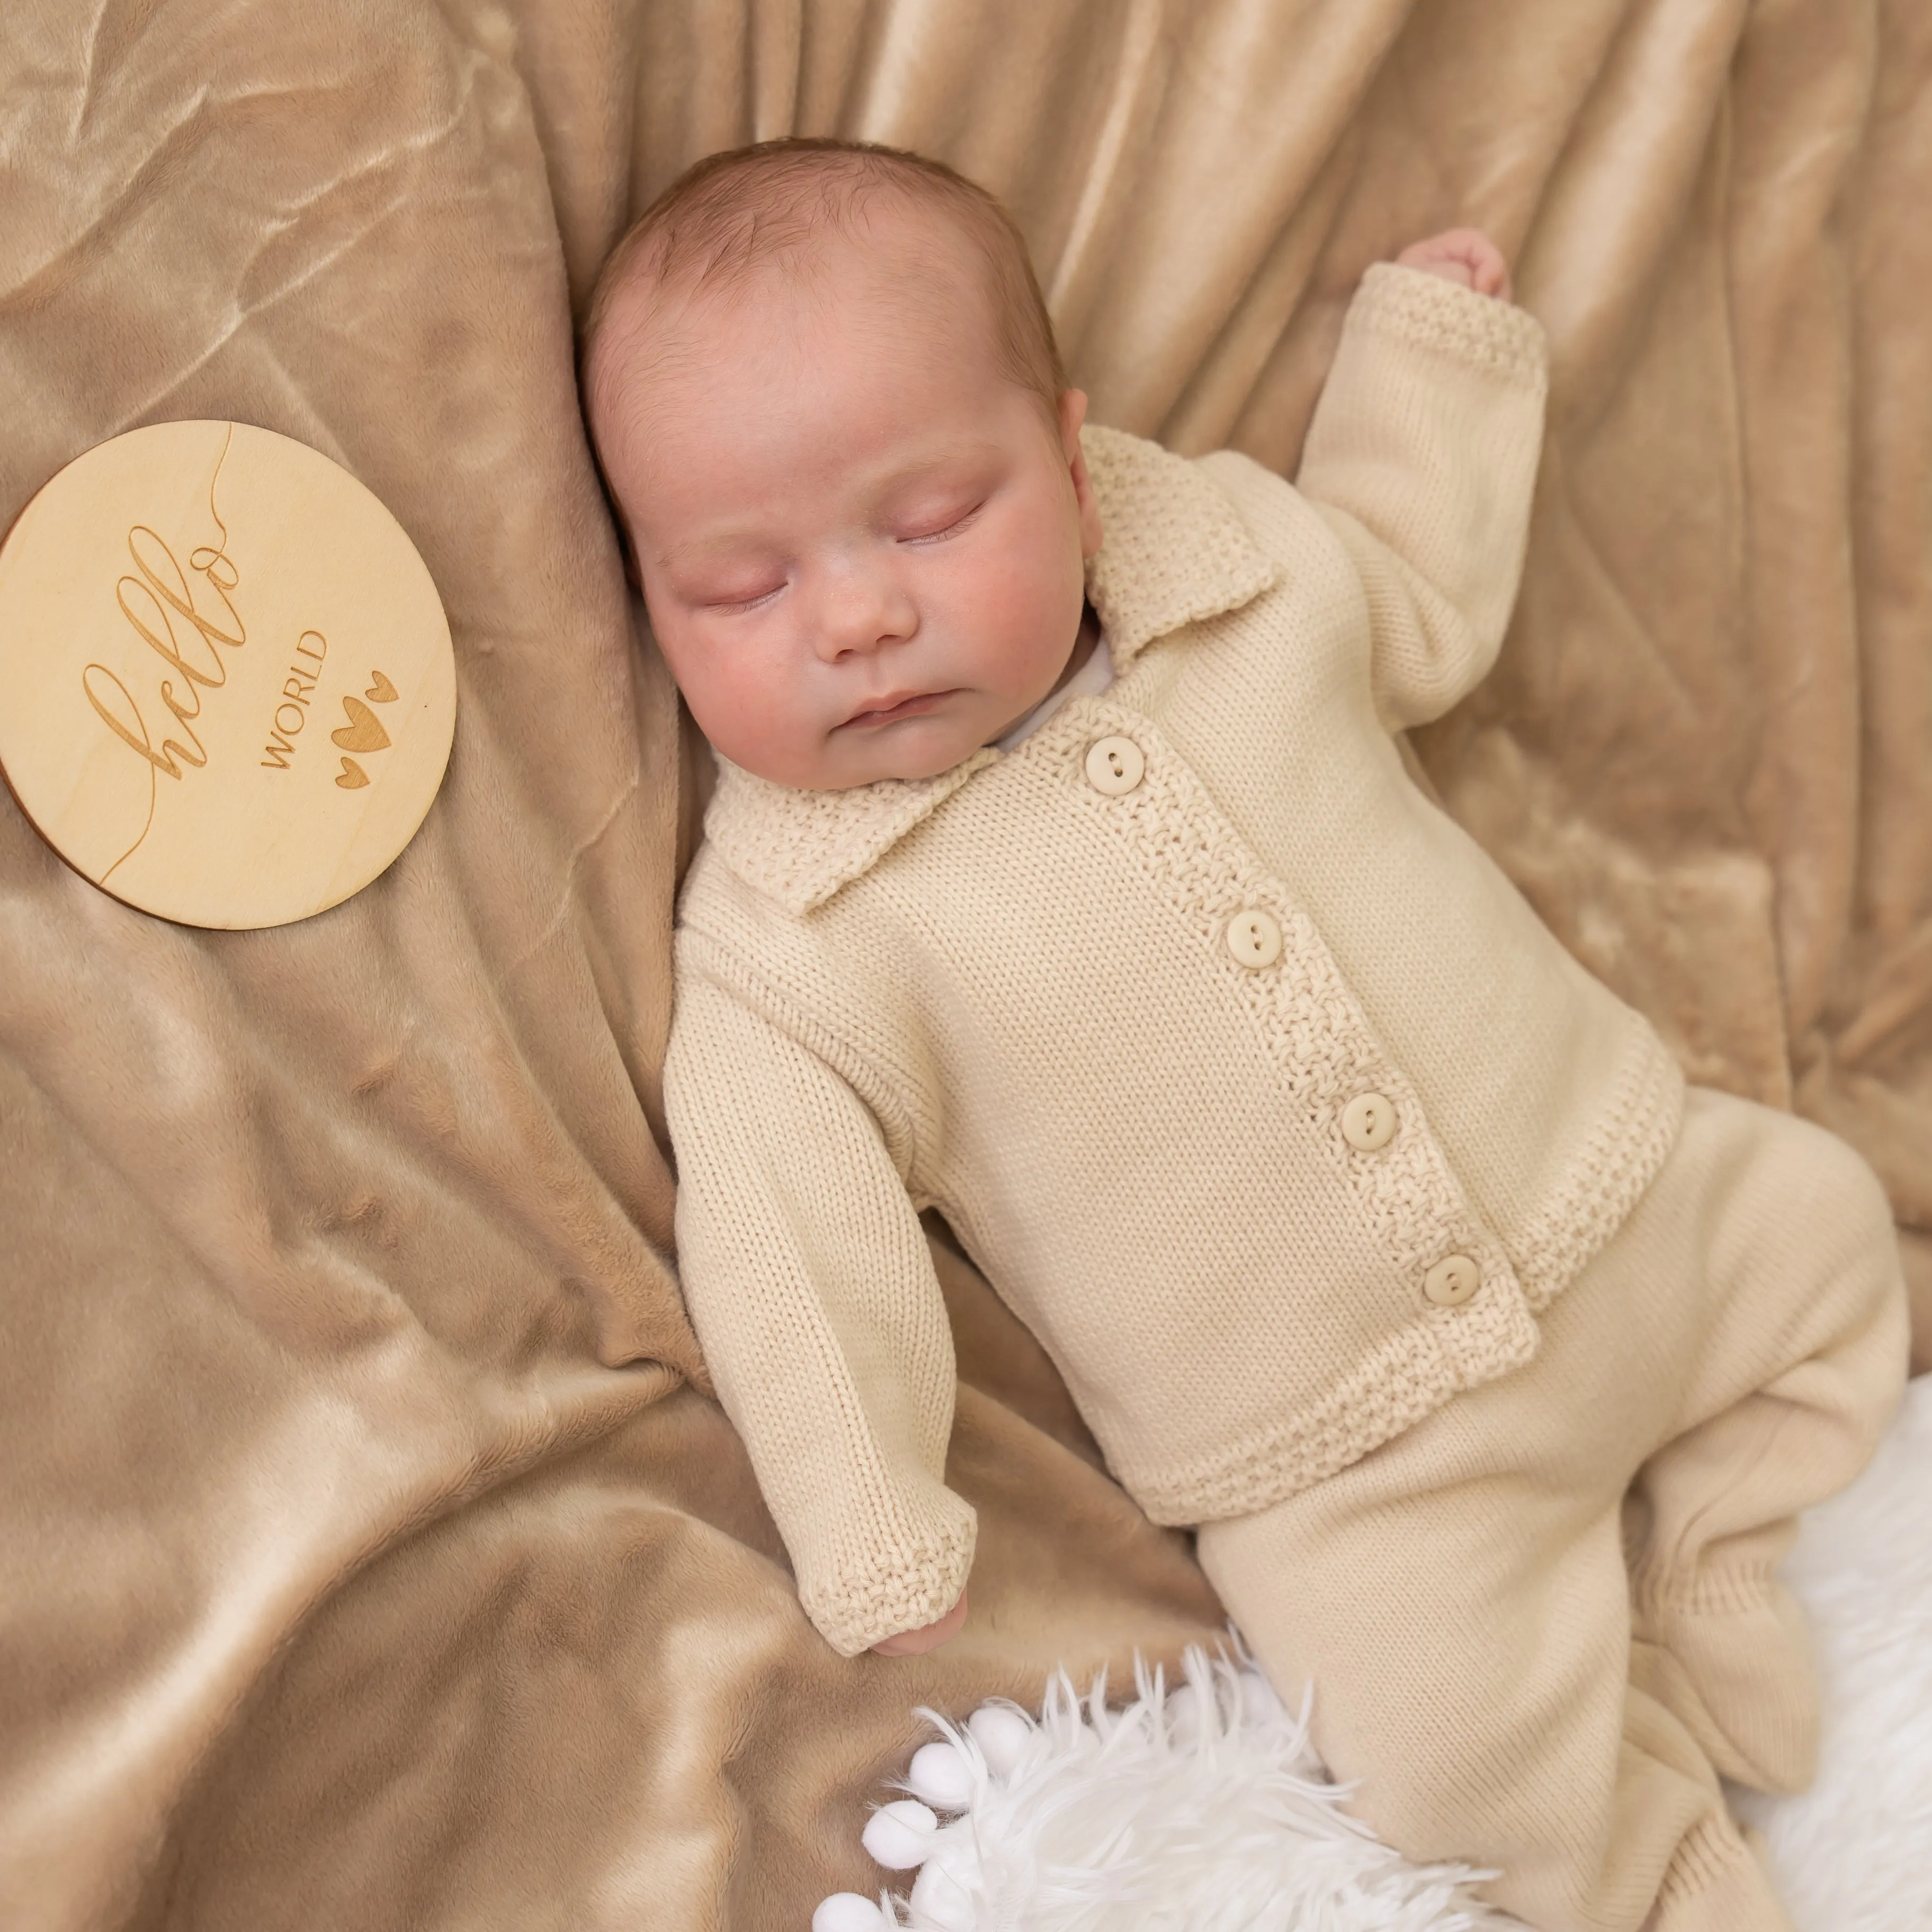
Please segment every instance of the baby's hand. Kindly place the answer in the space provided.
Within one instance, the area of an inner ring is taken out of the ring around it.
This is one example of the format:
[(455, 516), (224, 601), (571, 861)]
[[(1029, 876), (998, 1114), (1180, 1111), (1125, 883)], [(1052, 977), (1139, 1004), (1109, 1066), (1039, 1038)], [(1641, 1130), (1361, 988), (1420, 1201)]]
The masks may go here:
[(886, 1656), (918, 1654), (936, 1648), (957, 1634), (965, 1621), (968, 1606), (967, 1593), (963, 1590), (958, 1602), (945, 1616), (931, 1624), (888, 1636), (872, 1647), (874, 1653)]
[(1415, 268), (1453, 281), (1483, 295), (1508, 302), (1513, 298), (1509, 267), (1498, 248), (1480, 231), (1465, 228), (1453, 230), (1410, 245), (1396, 259), (1399, 265)]

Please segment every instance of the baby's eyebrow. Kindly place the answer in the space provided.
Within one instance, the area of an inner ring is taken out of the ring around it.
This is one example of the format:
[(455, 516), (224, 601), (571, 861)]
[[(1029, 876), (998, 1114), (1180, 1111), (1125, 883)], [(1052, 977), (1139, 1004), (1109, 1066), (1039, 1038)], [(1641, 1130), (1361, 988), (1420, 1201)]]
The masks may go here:
[(658, 551), (658, 561), (665, 565), (733, 553), (758, 547), (771, 548), (768, 540), (749, 530), (729, 530), (676, 543)]
[[(994, 440), (974, 437), (930, 454), (921, 455), (879, 475), (872, 485), (874, 498), (882, 502), (935, 474), (958, 466), (1000, 457), (1003, 447)], [(780, 549), (767, 532), (751, 526), (728, 527), (686, 539), (656, 551), (657, 562), (663, 568), (752, 551)]]
[(937, 472), (961, 464), (1000, 456), (1002, 446), (992, 440), (975, 438), (932, 454), (916, 458), (881, 477), (879, 487), (880, 495), (920, 481)]

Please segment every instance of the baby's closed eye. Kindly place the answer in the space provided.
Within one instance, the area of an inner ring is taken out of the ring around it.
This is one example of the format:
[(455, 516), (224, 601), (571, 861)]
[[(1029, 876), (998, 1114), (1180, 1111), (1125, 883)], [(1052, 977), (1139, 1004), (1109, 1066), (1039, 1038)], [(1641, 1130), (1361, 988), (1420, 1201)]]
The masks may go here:
[(985, 506), (985, 498), (976, 498), (965, 503), (927, 508), (900, 520), (892, 532), (896, 541), (902, 544), (918, 544), (938, 542), (964, 531), (977, 517)]
[(702, 608), (727, 614), (752, 609), (770, 600), (786, 586), (786, 580), (782, 579), (765, 587), (741, 595), (729, 596), (712, 596), (700, 600)]
[(760, 564), (754, 567), (729, 567), (706, 571), (694, 578), (674, 584), (680, 598), (688, 608), (726, 614), (754, 608), (776, 596), (789, 582), (789, 571), (778, 565)]

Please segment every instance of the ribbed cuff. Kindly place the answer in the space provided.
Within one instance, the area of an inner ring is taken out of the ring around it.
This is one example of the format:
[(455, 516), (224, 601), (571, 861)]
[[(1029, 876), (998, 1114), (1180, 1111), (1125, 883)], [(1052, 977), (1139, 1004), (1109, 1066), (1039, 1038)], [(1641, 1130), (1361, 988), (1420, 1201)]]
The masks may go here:
[(856, 1655), (890, 1636), (933, 1624), (953, 1607), (966, 1586), (976, 1539), (976, 1515), (962, 1504), (959, 1523), (902, 1547), (882, 1564), (841, 1564), (829, 1574), (800, 1582), (800, 1598), (808, 1617), (834, 1648), (845, 1655)]
[(1426, 271), (1382, 262), (1369, 268), (1348, 312), (1346, 326), (1388, 334), (1510, 380), (1528, 383), (1541, 381), (1546, 368), (1546, 340), (1542, 324), (1526, 310)]
[(1682, 1840), (1659, 1888), (1658, 1918), (1665, 1924), (1697, 1928), (1697, 1932), (1763, 1932), (1763, 1928), (1790, 1923), (1762, 1865), (1732, 1822), (1714, 1813), (1697, 1820)]

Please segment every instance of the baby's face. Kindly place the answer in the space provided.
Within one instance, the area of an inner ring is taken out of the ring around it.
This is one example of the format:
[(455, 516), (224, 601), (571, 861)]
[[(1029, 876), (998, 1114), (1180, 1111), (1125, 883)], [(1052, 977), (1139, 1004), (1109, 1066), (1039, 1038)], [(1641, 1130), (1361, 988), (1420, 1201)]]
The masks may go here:
[(761, 273), (747, 289), (685, 301), (652, 328), (653, 353), (609, 385), (603, 443), (607, 470), (625, 518), (656, 638), (700, 728), (723, 755), (756, 774), (789, 786), (822, 790), (938, 774), (999, 735), (1053, 689), (1077, 644), (1083, 606), (1083, 560), (1099, 548), (1100, 532), (1077, 441), (1085, 398), (1069, 391), (1055, 422), (1000, 368), (988, 298), (964, 254), (956, 274), (934, 270), (930, 230), (915, 271), (891, 243), (890, 224), (915, 218), (879, 213), (864, 244), (829, 242), (818, 273), (802, 280)]

